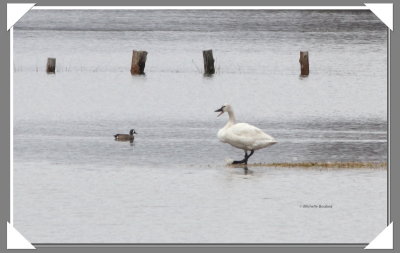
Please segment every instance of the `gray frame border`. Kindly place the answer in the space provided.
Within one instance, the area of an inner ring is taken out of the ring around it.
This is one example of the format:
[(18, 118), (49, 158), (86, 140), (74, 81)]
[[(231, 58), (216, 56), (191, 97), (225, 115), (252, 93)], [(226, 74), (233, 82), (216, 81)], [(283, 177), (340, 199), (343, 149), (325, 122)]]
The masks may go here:
[[(361, 252), (367, 244), (45, 244), (33, 244), (39, 252), (80, 252), (84, 251), (95, 252), (108, 252), (112, 247), (114, 252), (189, 252), (213, 252), (217, 251), (224, 252), (241, 252), (245, 250), (249, 252), (335, 252), (343, 251), (348, 252)], [(9, 172), (10, 164), (10, 93), (9, 52), (10, 48), (9, 34), (6, 30), (7, 3), (2, 1), (0, 5), (0, 89), (0, 191), (1, 202), (7, 203), (0, 206), (0, 224), (2, 224), (0, 231), (0, 248), (6, 250), (6, 223), (9, 219), (9, 204), (10, 176)], [(134, 1), (122, 0), (107, 1), (101, 0), (94, 2), (87, 0), (80, 1), (74, 0), (67, 2), (63, 0), (52, 1), (46, 0), (28, 1), (24, 0), (18, 1), (13, 0), (8, 3), (23, 3), (36, 2), (38, 6), (87, 6), (91, 5), (100, 6), (195, 6), (284, 6), (363, 6), (364, 1), (354, 0), (319, 1), (313, 0), (290, 1), (286, 0), (276, 0), (265, 2), (261, 0), (248, 0), (244, 3), (237, 0), (228, 1), (222, 0), (207, 0), (199, 1), (169, 0), (165, 1), (157, 0), (138, 0)], [(400, 41), (399, 34), (396, 30), (390, 33), (388, 43), (388, 64), (389, 85), (388, 94), (388, 124), (388, 132), (390, 140), (388, 139), (389, 165), (399, 164), (400, 158), (391, 156), (393, 150), (398, 152), (400, 144), (400, 135), (398, 131), (400, 126), (399, 113), (389, 108), (400, 108), (400, 104), (395, 95), (400, 93), (400, 87), (392, 80), (400, 80), (400, 72), (392, 71), (394, 66), (399, 67), (400, 51), (399, 47)], [(388, 176), (388, 194), (390, 215), (387, 222), (398, 221), (397, 217), (400, 213), (397, 195), (392, 194), (399, 191), (399, 184), (392, 184), (396, 179), (400, 179), (398, 170), (388, 169)], [(400, 27), (397, 17), (399, 11), (398, 6), (394, 2), (394, 28), (396, 29)], [(396, 249), (397, 226), (394, 226), (394, 248)], [(394, 1), (372, 1), (376, 3), (386, 3)], [(21, 250), (12, 250), (13, 253)], [(379, 252), (384, 250), (373, 250)]]

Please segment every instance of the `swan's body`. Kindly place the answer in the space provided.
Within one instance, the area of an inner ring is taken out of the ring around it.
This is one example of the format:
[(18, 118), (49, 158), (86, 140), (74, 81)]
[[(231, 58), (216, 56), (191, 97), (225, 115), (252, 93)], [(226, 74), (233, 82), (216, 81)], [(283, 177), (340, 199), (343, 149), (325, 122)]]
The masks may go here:
[[(229, 116), (229, 120), (223, 128), (219, 130), (217, 136), (220, 141), (224, 143), (227, 143), (237, 148), (241, 149), (245, 151), (245, 158), (240, 161), (235, 161), (232, 163), (242, 163), (246, 164), (249, 157), (257, 150), (270, 146), (277, 143), (275, 139), (269, 135), (265, 133), (260, 129), (256, 127), (246, 123), (236, 123), (236, 121), (232, 107), (229, 105), (225, 105), (220, 108), (215, 112), (222, 112), (217, 116), (219, 116), (225, 112), (228, 112)], [(247, 155), (247, 151), (251, 151), (250, 155)]]
[(263, 131), (256, 127), (246, 123), (237, 123), (231, 126), (226, 126), (218, 131), (218, 137), (221, 142), (227, 143), (237, 148), (242, 149), (248, 151), (261, 149), (267, 147), (276, 143), (273, 137), (263, 132)]

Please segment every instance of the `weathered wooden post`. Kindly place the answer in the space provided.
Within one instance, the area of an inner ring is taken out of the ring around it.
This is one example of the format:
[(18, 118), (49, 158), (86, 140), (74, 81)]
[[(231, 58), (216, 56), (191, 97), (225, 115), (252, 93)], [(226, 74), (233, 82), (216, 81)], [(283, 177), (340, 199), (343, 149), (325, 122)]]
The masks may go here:
[(308, 76), (309, 74), (309, 62), (308, 51), (300, 51), (300, 57), (299, 61), (301, 66), (301, 76)]
[(145, 74), (144, 72), (146, 60), (147, 58), (147, 51), (139, 51), (133, 50), (132, 56), (131, 69), (131, 74), (134, 75), (141, 75)]
[(215, 73), (214, 62), (214, 60), (212, 50), (205, 50), (203, 51), (204, 67), (204, 74), (207, 75), (211, 75)]
[(48, 58), (47, 61), (46, 72), (49, 73), (55, 73), (56, 63), (56, 58)]

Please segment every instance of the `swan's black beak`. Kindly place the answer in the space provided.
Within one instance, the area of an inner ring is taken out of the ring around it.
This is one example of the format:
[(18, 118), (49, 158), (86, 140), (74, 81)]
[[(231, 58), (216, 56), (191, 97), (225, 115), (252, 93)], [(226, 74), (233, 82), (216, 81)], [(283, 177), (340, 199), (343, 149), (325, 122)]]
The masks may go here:
[(214, 111), (217, 112), (221, 112), (216, 116), (218, 117), (224, 113), (223, 109), (224, 107), (223, 105), (222, 107)]

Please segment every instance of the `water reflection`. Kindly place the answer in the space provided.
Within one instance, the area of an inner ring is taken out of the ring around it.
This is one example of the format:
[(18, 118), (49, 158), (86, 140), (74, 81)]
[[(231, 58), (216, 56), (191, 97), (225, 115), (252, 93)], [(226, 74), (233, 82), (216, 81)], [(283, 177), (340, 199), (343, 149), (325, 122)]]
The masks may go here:
[(254, 173), (254, 171), (249, 169), (247, 165), (242, 165), (244, 166), (237, 166), (229, 168), (232, 169), (232, 174), (243, 175), (253, 175)]
[(247, 164), (243, 169), (244, 175), (252, 175), (253, 173), (253, 171), (249, 170), (247, 166)]

